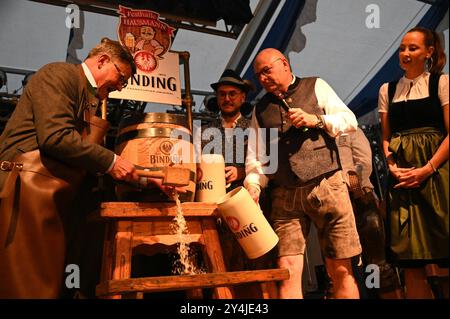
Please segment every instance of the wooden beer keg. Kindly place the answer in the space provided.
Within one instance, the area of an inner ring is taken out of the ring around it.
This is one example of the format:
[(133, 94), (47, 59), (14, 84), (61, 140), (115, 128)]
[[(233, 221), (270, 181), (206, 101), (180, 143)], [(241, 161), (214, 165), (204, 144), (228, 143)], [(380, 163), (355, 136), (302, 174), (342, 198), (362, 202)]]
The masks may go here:
[[(189, 202), (194, 201), (196, 181), (196, 167), (194, 149), (192, 142), (192, 135), (190, 131), (187, 127), (186, 117), (182, 115), (163, 113), (144, 113), (144, 114), (125, 119), (120, 123), (116, 140), (115, 150), (117, 154), (133, 163), (140, 169), (146, 169), (150, 171), (159, 171), (170, 164), (176, 167), (188, 168), (191, 172), (189, 184), (186, 188), (187, 192), (179, 196), (181, 202)], [(116, 193), (120, 201), (138, 201), (149, 202), (170, 201), (169, 197), (161, 191), (156, 185), (149, 183), (146, 177), (142, 177), (140, 183), (143, 186), (135, 187), (122, 184), (118, 184), (116, 188)]]

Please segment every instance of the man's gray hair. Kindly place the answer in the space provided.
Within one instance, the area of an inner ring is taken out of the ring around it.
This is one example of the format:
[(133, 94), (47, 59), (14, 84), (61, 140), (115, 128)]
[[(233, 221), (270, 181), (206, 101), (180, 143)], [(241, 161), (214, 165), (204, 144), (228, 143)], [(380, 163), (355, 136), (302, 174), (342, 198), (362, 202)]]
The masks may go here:
[(86, 59), (103, 54), (107, 54), (112, 58), (116, 58), (125, 63), (129, 64), (132, 70), (132, 74), (136, 74), (136, 66), (133, 57), (130, 52), (117, 41), (112, 40), (104, 36), (99, 44), (92, 49), (89, 53)]

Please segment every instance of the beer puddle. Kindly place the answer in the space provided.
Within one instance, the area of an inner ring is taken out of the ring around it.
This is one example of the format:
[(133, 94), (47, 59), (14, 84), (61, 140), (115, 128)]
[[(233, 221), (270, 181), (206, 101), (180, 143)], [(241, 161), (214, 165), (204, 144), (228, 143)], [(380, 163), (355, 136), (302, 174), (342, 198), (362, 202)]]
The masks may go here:
[(175, 196), (174, 195), (177, 208), (177, 212), (174, 220), (174, 224), (171, 225), (173, 231), (177, 236), (178, 240), (177, 248), (177, 252), (180, 258), (174, 262), (174, 266), (173, 273), (181, 275), (192, 275), (206, 272), (196, 267), (193, 255), (191, 252), (189, 244), (187, 240), (189, 233), (187, 226), (186, 221), (183, 215), (182, 208), (178, 193), (176, 191)]

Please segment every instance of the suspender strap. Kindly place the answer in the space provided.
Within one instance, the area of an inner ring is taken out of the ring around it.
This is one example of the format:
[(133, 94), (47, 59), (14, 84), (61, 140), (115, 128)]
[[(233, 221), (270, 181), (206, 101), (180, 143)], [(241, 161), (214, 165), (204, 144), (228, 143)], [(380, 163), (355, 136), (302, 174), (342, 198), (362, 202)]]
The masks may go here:
[(394, 97), (395, 92), (397, 83), (398, 83), (398, 79), (397, 81), (389, 82), (388, 87), (388, 102), (389, 106), (391, 104)]
[(439, 93), (438, 95), (439, 87), (439, 82), (440, 76), (443, 74), (438, 74), (432, 73), (431, 75), (430, 73), (429, 84), (429, 96), (432, 98), (433, 102), (440, 106)]

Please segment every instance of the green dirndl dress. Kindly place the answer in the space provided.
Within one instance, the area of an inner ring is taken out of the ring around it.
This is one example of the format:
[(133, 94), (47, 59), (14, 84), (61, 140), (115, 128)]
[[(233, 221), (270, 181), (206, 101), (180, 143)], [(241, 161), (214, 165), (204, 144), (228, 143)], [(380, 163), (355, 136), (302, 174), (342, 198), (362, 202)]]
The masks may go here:
[[(389, 217), (391, 238), (390, 243), (391, 250), (399, 260), (421, 260), (430, 262), (448, 258), (449, 224), (448, 212), (449, 206), (448, 202), (449, 182), (448, 177), (448, 161), (418, 188), (410, 189), (390, 189), (390, 212)], [(443, 139), (443, 134), (434, 128), (422, 128), (409, 130), (394, 134), (391, 139), (390, 148), (395, 154), (397, 158), (397, 166), (402, 167), (421, 167), (425, 165), (438, 148)], [(399, 181), (393, 181), (393, 186)]]
[[(409, 189), (402, 188), (394, 190), (393, 186), (398, 183), (392, 176), (389, 185), (389, 204), (387, 225), (389, 229), (387, 241), (390, 249), (389, 254), (399, 265), (408, 267), (421, 266), (430, 263), (435, 263), (446, 266), (448, 265), (449, 244), (449, 166), (448, 161), (417, 188)], [(437, 86), (437, 80), (430, 79), (430, 97), (422, 99), (396, 103), (391, 103), (389, 117), (392, 133), (389, 148), (392, 151), (398, 167), (420, 167), (425, 166), (435, 153), (447, 134), (443, 126), (443, 120), (442, 109), (437, 98), (437, 89), (433, 88), (433, 83)]]

